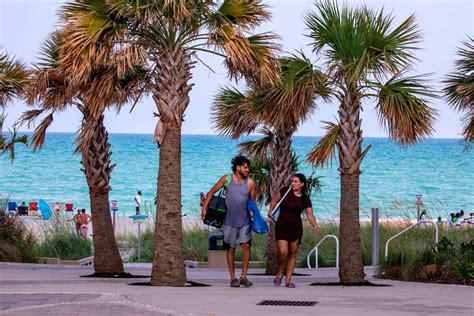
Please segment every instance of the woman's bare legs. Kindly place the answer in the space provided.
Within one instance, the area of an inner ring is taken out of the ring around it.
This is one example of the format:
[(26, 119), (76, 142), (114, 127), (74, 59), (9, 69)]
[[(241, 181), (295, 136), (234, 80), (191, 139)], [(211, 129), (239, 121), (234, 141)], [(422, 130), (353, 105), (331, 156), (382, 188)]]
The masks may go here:
[(282, 278), (285, 265), (285, 261), (288, 254), (288, 241), (284, 240), (277, 240), (278, 258), (278, 268), (277, 277), (278, 277)]
[(294, 242), (289, 243), (289, 251), (288, 249), (289, 254), (288, 265), (286, 275), (286, 285), (290, 284), (292, 276), (296, 263), (297, 256), (297, 252), (299, 247), (299, 241), (297, 240)]

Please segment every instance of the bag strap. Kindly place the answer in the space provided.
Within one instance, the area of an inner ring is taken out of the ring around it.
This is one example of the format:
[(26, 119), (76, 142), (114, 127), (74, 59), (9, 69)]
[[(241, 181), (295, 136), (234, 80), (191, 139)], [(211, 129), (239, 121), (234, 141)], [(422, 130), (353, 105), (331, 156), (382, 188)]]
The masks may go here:
[(226, 179), (224, 183), (224, 189), (227, 189), (229, 187), (232, 175), (233, 174), (228, 174), (227, 176), (226, 174)]
[(218, 194), (219, 198), (225, 193), (228, 188), (229, 187), (232, 175), (233, 174), (227, 174), (226, 177), (223, 187), (219, 190)]
[(283, 201), (290, 191), (291, 189), (291, 185), (284, 195), (277, 204), (273, 210), (273, 211), (278, 208)]

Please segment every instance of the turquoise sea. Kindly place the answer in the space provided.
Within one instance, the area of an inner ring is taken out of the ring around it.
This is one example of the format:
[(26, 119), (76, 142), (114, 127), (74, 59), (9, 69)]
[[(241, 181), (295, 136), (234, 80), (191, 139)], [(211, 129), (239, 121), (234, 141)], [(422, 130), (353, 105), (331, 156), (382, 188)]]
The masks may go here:
[[(412, 147), (402, 148), (385, 138), (365, 138), (365, 144), (373, 144), (363, 163), (360, 188), (361, 212), (368, 213), (371, 207), (379, 207), (385, 216), (403, 216), (416, 214), (415, 195), (422, 193), (424, 204), (432, 218), (462, 209), (470, 211), (474, 208), (474, 150), (465, 151), (462, 142), (456, 139), (430, 139)], [(19, 146), (16, 159), (12, 164), (6, 156), (0, 157), (0, 195), (8, 195), (17, 202), (44, 199), (50, 203), (63, 202), (73, 203), (77, 207), (89, 209), (88, 191), (84, 176), (80, 169), (80, 155), (73, 155), (75, 133), (49, 133), (43, 150), (37, 153)], [(122, 134), (110, 134), (110, 140), (113, 160), (117, 165), (112, 174), (110, 199), (118, 201), (120, 214), (130, 214), (134, 213), (133, 198), (140, 189), (150, 208), (156, 191), (158, 156), (157, 146), (152, 143), (152, 135)], [(202, 135), (184, 135), (182, 145), (182, 194), (183, 213), (189, 213), (198, 208), (199, 191), (207, 192), (220, 176), (230, 172), (230, 160), (238, 151), (237, 142), (220, 136)], [(311, 196), (317, 216), (329, 218), (339, 210), (339, 180), (336, 162), (332, 167), (315, 170), (317, 175), (321, 177), (322, 191)], [(294, 137), (293, 146), (301, 160), (317, 141), (316, 137)], [(312, 168), (305, 164), (303, 172), (309, 176), (312, 172)]]

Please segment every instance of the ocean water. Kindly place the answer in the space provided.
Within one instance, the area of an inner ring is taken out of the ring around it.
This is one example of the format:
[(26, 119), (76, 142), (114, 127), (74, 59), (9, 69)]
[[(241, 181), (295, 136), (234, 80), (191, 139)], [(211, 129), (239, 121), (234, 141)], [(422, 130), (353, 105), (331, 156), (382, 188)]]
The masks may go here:
[[(437, 139), (427, 140), (413, 147), (402, 148), (385, 138), (365, 138), (365, 145), (373, 144), (363, 163), (360, 187), (360, 198), (361, 212), (366, 215), (372, 207), (379, 207), (383, 215), (402, 216), (416, 214), (415, 194), (422, 194), (425, 206), (432, 217), (443, 216), (461, 209), (471, 211), (474, 207), (474, 150), (463, 152), (463, 144), (457, 139)], [(51, 203), (62, 202), (74, 203), (75, 207), (89, 209), (88, 191), (84, 175), (80, 170), (80, 156), (73, 154), (75, 137), (74, 133), (49, 133), (43, 150), (36, 153), (19, 145), (16, 159), (12, 164), (6, 156), (0, 157), (0, 195), (7, 195), (18, 202), (36, 200), (41, 198)], [(134, 197), (139, 189), (143, 192), (143, 198), (151, 209), (157, 186), (158, 154), (157, 146), (152, 143), (152, 135), (122, 134), (110, 134), (112, 161), (117, 164), (112, 173), (110, 199), (119, 201), (119, 214), (134, 214)], [(198, 210), (199, 193), (208, 191), (219, 177), (230, 172), (230, 160), (238, 152), (237, 141), (218, 136), (184, 135), (182, 145), (182, 194), (183, 214)], [(330, 218), (339, 211), (339, 178), (336, 162), (331, 167), (314, 170), (322, 183), (321, 191), (311, 196), (317, 217)], [(301, 160), (317, 141), (316, 137), (294, 137), (293, 148)], [(309, 176), (313, 171), (309, 165), (303, 164), (303, 172)]]

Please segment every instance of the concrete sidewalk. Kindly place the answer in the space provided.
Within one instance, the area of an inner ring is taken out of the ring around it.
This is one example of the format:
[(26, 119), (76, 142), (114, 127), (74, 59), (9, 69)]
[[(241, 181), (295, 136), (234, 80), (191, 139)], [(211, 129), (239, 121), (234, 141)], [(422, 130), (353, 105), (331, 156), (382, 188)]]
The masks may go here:
[[(474, 315), (474, 287), (412, 283), (381, 280), (371, 280), (375, 283), (393, 285), (389, 287), (308, 286), (314, 282), (337, 282), (337, 271), (333, 269), (296, 269), (298, 273), (308, 275), (296, 276), (293, 281), (298, 285), (295, 289), (272, 286), (272, 277), (262, 275), (263, 270), (253, 269), (249, 277), (255, 284), (250, 288), (229, 288), (227, 270), (195, 269), (187, 269), (188, 280), (212, 286), (206, 287), (175, 288), (128, 285), (137, 282), (147, 282), (150, 278), (134, 279), (114, 279), (80, 278), (94, 272), (91, 268), (26, 264), (0, 263), (0, 315), (136, 315), (334, 315), (426, 315), (430, 314), (443, 315)], [(256, 304), (264, 300), (316, 301), (316, 305), (309, 307), (261, 306)], [(150, 275), (150, 265), (142, 264), (126, 265), (126, 271), (136, 275)], [(367, 269), (367, 275), (373, 274), (373, 270)]]

